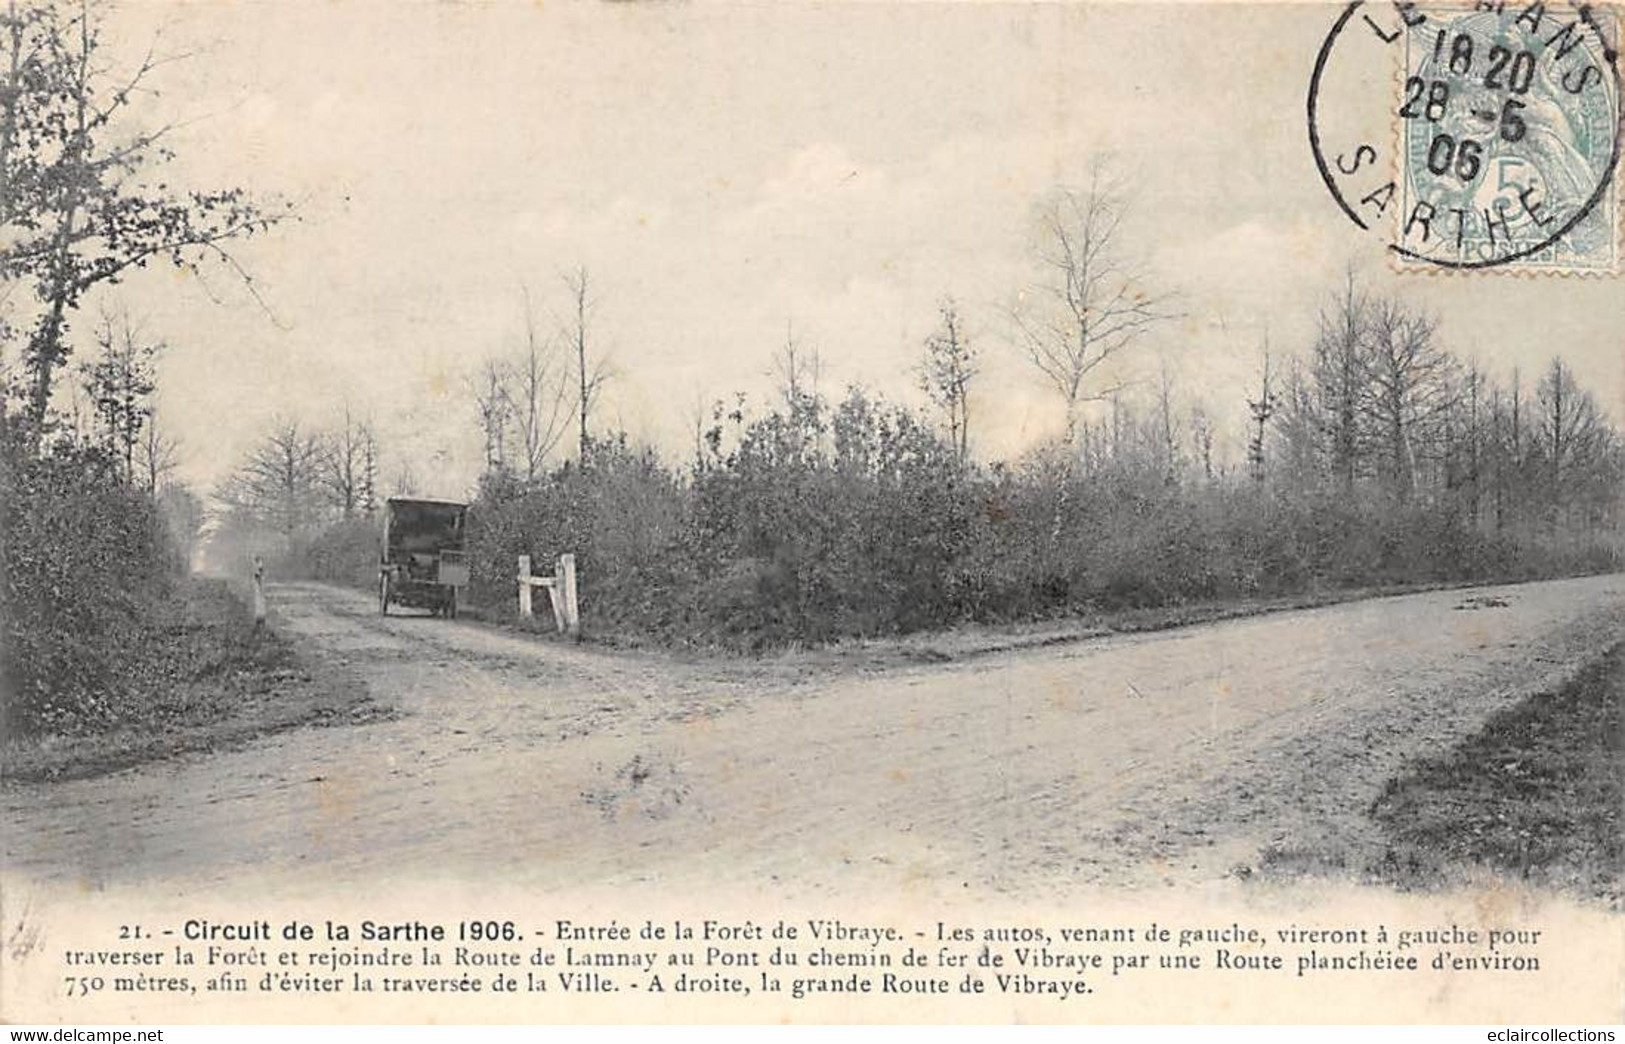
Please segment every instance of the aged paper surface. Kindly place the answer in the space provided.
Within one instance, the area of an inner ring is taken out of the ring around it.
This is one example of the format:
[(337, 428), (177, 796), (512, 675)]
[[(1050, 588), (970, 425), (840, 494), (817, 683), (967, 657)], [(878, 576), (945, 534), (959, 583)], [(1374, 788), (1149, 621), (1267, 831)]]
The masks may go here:
[[(72, 138), (72, 105), (41, 93), (38, 133), (7, 140), (7, 427), (31, 468), (125, 442), (108, 480), (197, 507), (187, 551), (199, 576), (223, 577), (250, 621), (240, 656), (185, 647), (167, 664), (81, 679), (120, 636), (26, 608), (67, 579), (16, 580), (8, 700), (0, 1018), (20, 1022), (1017, 1021), (1619, 1023), (1624, 1013), (1617, 646), (1624, 631), (1618, 9), (1564, 5), (962, 3), (591, 5), (141, 1), (91, 12), (117, 116), (96, 148), (133, 148), (146, 165), (97, 184), (62, 227), (105, 221), (70, 250), (126, 258), (138, 236), (157, 236), (153, 265), (132, 264), (66, 306), (75, 319), (53, 328), (49, 230), (71, 194), (14, 158)], [(119, 345), (162, 341), (138, 423), (93, 371)], [(13, 545), (67, 549), (108, 530), (19, 507)], [(131, 184), (154, 196), (236, 189), (186, 219), (118, 203)], [(166, 714), (118, 719), (96, 695), (144, 684), (176, 701)], [(57, 17), (71, 70), (79, 4), (23, 4)], [(31, 412), (42, 344), (71, 343)]]

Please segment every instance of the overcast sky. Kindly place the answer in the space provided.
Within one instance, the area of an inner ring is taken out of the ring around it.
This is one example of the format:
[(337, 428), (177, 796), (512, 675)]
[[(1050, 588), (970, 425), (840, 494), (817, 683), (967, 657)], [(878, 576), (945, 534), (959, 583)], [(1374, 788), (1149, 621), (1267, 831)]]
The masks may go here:
[(1006, 458), (1059, 427), (1060, 409), (1012, 343), (1000, 309), (1031, 274), (1032, 200), (1047, 186), (1081, 176), (1092, 154), (1114, 152), (1138, 185), (1131, 235), (1159, 284), (1180, 290), (1186, 319), (1158, 330), (1139, 355), (1147, 374), (1164, 358), (1226, 428), (1239, 429), (1264, 330), (1278, 354), (1307, 348), (1318, 302), (1347, 266), (1438, 311), (1448, 347), (1498, 370), (1535, 369), (1559, 349), (1616, 416), (1625, 415), (1620, 283), (1600, 280), (1390, 275), (1380, 241), (1348, 226), (1319, 181), (1306, 142), (1303, 100), (1316, 51), (1337, 11), (1328, 5), (641, 5), (226, 2), (184, 5), (147, 1), (127, 5), (109, 26), (119, 48), (142, 46), (162, 26), (161, 50), (197, 52), (164, 70), (151, 114), (196, 119), (175, 137), (177, 183), (236, 186), (296, 201), (302, 219), (239, 251), (275, 314), (272, 320), (222, 275), (203, 288), (166, 272), (142, 274), (118, 293), (170, 347), (162, 367), (161, 422), (183, 441), (188, 477), (215, 480), (278, 414), (327, 423), (345, 402), (374, 417), (389, 447), (412, 456), (425, 493), (462, 494), (477, 469), (481, 444), (463, 376), (485, 356), (517, 346), (525, 285), (543, 313), (564, 308), (560, 271), (585, 264), (600, 290), (597, 334), (615, 369), (598, 420), (676, 452), (686, 447), (695, 403), (736, 389), (760, 395), (787, 321), (823, 355), (827, 393), (857, 382), (904, 400), (917, 398), (911, 371), (942, 294), (960, 298), (985, 361), (971, 422), (978, 454)]

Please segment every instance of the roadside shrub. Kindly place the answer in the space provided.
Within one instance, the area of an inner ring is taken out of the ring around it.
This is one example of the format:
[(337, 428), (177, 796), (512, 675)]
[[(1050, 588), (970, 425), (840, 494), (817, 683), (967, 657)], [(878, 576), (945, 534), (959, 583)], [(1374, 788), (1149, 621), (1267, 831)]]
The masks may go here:
[(339, 522), (320, 531), (292, 555), (292, 575), (368, 590), (376, 589), (379, 581), (380, 522), (359, 518)]
[(0, 690), (4, 697), (0, 710), (5, 730), (19, 734), (90, 731), (111, 721), (128, 679), (131, 662), (141, 654), (147, 626), (182, 563), (167, 540), (165, 523), (151, 497), (123, 484), (99, 452), (64, 443), (39, 456), (9, 438), (0, 447), (0, 601)]
[(528, 553), (535, 573), (548, 574), (560, 553), (576, 554), (578, 574), (592, 580), (581, 585), (581, 612), (611, 627), (674, 637), (690, 627), (695, 580), (682, 543), (686, 525), (686, 502), (678, 478), (666, 471), (652, 451), (632, 449), (620, 438), (596, 444), (585, 469), (572, 462), (533, 484), (521, 484), (504, 475), (488, 478), (471, 509), (467, 544), (471, 563), (471, 599), (500, 611), (513, 608), (517, 557)]

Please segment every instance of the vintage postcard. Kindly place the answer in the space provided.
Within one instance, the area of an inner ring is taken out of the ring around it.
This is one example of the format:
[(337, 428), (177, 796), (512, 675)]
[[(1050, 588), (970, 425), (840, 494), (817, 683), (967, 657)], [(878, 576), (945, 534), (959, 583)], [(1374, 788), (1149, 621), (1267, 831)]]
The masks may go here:
[(922, 1022), (1603, 1024), (1625, 1020), (1625, 375), (1619, 6), (1557, 2), (462, 3), (7, 0), (0, 4), (0, 810), (0, 1019), (33, 1025), (232, 1023)]

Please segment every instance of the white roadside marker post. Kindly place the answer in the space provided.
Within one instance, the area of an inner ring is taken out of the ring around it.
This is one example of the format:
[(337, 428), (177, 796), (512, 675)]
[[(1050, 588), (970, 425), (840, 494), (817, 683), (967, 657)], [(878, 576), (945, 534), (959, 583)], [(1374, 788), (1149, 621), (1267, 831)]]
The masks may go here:
[(261, 556), (255, 555), (253, 559), (253, 603), (254, 625), (256, 630), (264, 628), (267, 611), (264, 590), (264, 568)]
[(575, 559), (573, 554), (562, 554), (557, 561), (555, 575), (548, 577), (532, 575), (530, 555), (518, 555), (519, 617), (528, 619), (533, 617), (532, 588), (539, 586), (547, 589), (557, 632), (578, 640), (580, 635)]
[(560, 618), (561, 629), (573, 639), (579, 639), (579, 614), (577, 596), (577, 580), (575, 557), (571, 552), (559, 556), (556, 578), (563, 590), (559, 599), (563, 603)]

